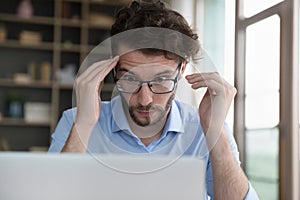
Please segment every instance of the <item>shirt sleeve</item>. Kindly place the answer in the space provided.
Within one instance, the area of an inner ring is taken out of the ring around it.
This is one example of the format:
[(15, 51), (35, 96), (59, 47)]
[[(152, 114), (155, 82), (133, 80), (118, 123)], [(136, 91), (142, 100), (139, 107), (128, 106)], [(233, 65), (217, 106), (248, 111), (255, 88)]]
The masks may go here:
[(249, 187), (248, 192), (244, 200), (259, 200), (259, 198), (256, 192), (252, 186), (250, 182), (249, 183)]
[[(230, 144), (235, 158), (239, 165), (241, 163), (239, 159), (239, 153), (236, 142), (232, 133), (231, 129), (229, 128), (227, 124), (225, 124), (225, 128), (227, 133), (228, 133), (229, 139)], [(207, 181), (209, 186), (208, 188), (208, 192), (212, 197), (213, 191), (213, 187), (212, 168), (210, 161), (209, 164), (207, 176)], [(250, 182), (248, 182), (249, 187), (248, 190), (246, 197), (245, 196), (244, 200), (259, 200), (259, 198), (255, 190), (252, 186)], [(210, 199), (213, 200), (213, 198)]]
[(72, 128), (75, 117), (74, 118), (76, 111), (72, 109), (73, 110), (70, 110), (64, 111), (62, 116), (58, 123), (58, 124), (54, 132), (51, 137), (52, 139), (50, 147), (48, 150), (49, 153), (57, 153), (61, 152), (69, 136), (70, 132)]

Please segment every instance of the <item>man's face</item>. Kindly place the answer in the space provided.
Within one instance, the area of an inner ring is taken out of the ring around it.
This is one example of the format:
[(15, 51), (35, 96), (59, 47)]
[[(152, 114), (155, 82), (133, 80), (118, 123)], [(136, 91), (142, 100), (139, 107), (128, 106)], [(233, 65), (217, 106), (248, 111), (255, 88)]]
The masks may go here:
[[(116, 71), (117, 79), (122, 80), (117, 83), (127, 91), (132, 91), (131, 93), (121, 92), (121, 95), (125, 109), (128, 109), (131, 118), (137, 125), (145, 127), (149, 125), (153, 125), (166, 118), (170, 110), (171, 103), (175, 95), (176, 82), (172, 81), (176, 78), (180, 69), (181, 69), (176, 61), (167, 59), (163, 56), (153, 56), (145, 55), (138, 51), (134, 51), (120, 56), (119, 65)], [(144, 83), (138, 88), (140, 81), (153, 81), (148, 83)], [(157, 94), (153, 92), (164, 93), (162, 94)], [(171, 92), (165, 92), (173, 89)], [(132, 89), (137, 88), (136, 91)]]

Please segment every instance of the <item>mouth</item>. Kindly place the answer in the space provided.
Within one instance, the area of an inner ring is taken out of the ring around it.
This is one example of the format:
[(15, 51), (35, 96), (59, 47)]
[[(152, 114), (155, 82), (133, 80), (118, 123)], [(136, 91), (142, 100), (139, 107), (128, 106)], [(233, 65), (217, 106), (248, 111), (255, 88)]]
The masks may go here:
[(156, 111), (152, 110), (141, 110), (137, 109), (136, 112), (141, 116), (148, 117), (154, 113)]

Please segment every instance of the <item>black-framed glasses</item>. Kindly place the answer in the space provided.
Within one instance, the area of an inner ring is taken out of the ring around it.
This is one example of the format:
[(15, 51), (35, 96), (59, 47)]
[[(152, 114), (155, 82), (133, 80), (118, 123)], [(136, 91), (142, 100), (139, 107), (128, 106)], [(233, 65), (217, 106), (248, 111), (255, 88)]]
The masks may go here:
[(182, 63), (181, 61), (178, 65), (177, 69), (178, 71), (176, 76), (174, 79), (168, 78), (161, 76), (162, 77), (157, 77), (149, 81), (145, 81), (139, 80), (132, 76), (130, 76), (123, 78), (117, 79), (115, 70), (113, 70), (113, 74), (116, 85), (117, 88), (119, 92), (132, 94), (137, 93), (141, 90), (142, 85), (145, 83), (147, 84), (151, 92), (155, 93), (156, 94), (164, 94), (168, 93), (173, 92), (178, 81), (180, 74), (180, 72), (182, 67)]

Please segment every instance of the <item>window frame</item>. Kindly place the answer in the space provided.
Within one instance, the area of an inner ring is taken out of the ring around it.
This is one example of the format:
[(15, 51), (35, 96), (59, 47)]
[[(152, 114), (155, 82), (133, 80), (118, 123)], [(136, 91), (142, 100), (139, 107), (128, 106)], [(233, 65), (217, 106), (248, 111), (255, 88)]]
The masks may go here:
[(243, 0), (236, 0), (235, 45), (235, 86), (238, 91), (234, 105), (234, 133), (239, 149), (243, 168), (246, 169), (245, 161), (246, 154), (245, 103), (245, 80), (246, 76), (245, 72), (246, 40), (246, 29), (249, 25), (253, 24), (273, 15), (277, 14), (281, 17), (280, 32), (281, 32), (280, 39), (280, 108), (279, 137), (279, 198), (284, 199), (297, 200), (300, 198), (298, 189), (299, 187), (299, 160), (298, 156), (299, 146), (299, 62), (298, 58), (299, 52), (299, 4), (298, 0), (286, 0), (280, 3), (262, 11), (248, 18), (243, 17)]

